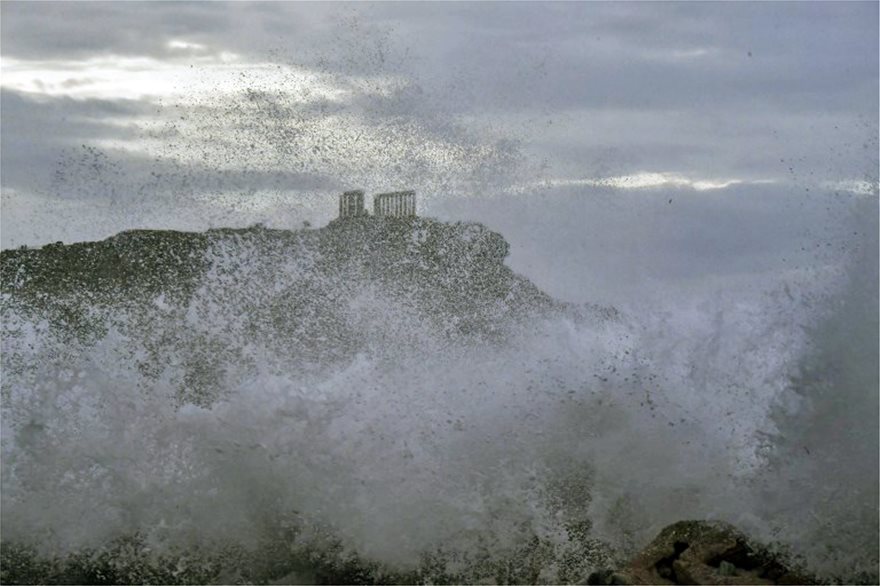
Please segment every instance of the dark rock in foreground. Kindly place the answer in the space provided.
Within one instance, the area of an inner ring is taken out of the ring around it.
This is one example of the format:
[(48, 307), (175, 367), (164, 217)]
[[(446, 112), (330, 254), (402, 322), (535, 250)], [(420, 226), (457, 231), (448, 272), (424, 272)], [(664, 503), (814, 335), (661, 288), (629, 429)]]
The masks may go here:
[(588, 578), (588, 584), (704, 584), (713, 585), (816, 584), (815, 579), (793, 570), (765, 547), (753, 541), (730, 524), (717, 521), (681, 521), (667, 527), (625, 567), (617, 571), (607, 570), (595, 572)]

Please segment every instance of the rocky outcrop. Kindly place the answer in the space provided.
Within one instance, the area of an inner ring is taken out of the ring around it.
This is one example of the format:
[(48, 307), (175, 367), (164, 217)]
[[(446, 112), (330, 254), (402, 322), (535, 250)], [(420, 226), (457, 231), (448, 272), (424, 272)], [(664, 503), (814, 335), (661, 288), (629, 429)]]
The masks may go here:
[(587, 584), (693, 584), (724, 585), (747, 584), (751, 585), (794, 584), (815, 584), (815, 579), (792, 569), (764, 546), (753, 541), (730, 524), (717, 521), (681, 521), (667, 527), (647, 546), (624, 567), (618, 570), (603, 570), (592, 573)]
[[(220, 278), (254, 289), (265, 287), (290, 293), (299, 303), (318, 304), (330, 297), (337, 299), (354, 297), (366, 287), (381, 287), (386, 296), (406, 297), (426, 313), (445, 320), (452, 314), (462, 318), (472, 330), (493, 330), (499, 315), (509, 318), (563, 307), (503, 263), (510, 247), (502, 236), (477, 223), (445, 223), (425, 218), (355, 218), (342, 222), (337, 220), (322, 229), (293, 231), (268, 229), (263, 227), (213, 229), (202, 233), (144, 230), (126, 231), (100, 242), (58, 243), (38, 248), (0, 251), (0, 292), (14, 302), (42, 311), (51, 324), (80, 321), (94, 317), (96, 307), (149, 304), (160, 295), (163, 303), (187, 305), (196, 292)], [(271, 283), (254, 279), (254, 274), (275, 276)], [(322, 305), (315, 310), (336, 310)]]
[[(223, 228), (200, 233), (141, 230), (124, 232), (99, 242), (48, 245), (41, 248), (0, 251), (0, 333), (4, 340), (21, 340), (4, 353), (5, 373), (21, 373), (47, 361), (31, 357), (26, 340), (29, 324), (43, 324), (60, 346), (45, 351), (55, 356), (74, 343), (87, 347), (115, 334), (129, 341), (139, 371), (151, 381), (173, 371), (180, 401), (204, 406), (216, 400), (219, 391), (264, 360), (291, 375), (338, 371), (363, 354), (392, 364), (410, 349), (429, 340), (441, 347), (505, 343), (539, 319), (560, 316), (591, 324), (617, 318), (614, 309), (591, 306), (576, 308), (555, 300), (504, 264), (510, 246), (501, 235), (476, 222), (445, 223), (427, 218), (351, 217), (319, 229), (288, 231), (255, 226), (241, 229)], [(259, 361), (253, 358), (253, 348), (261, 348)]]

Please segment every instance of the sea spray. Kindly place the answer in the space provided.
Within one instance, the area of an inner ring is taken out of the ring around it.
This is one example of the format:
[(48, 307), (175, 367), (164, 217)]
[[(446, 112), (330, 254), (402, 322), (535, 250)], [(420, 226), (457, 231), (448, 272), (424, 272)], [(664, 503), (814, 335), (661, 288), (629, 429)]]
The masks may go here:
[[(299, 233), (254, 229), (198, 235), (151, 236), (153, 264), (138, 261), (141, 244), (114, 244), (111, 252), (135, 267), (106, 288), (70, 287), (47, 299), (33, 279), (47, 274), (30, 264), (31, 279), (4, 280), (3, 541), (39, 544), (42, 555), (74, 554), (92, 548), (150, 560), (150, 572), (169, 559), (187, 581), (275, 580), (291, 573), (323, 571), (339, 580), (348, 571), (429, 580), (576, 581), (648, 540), (663, 524), (685, 517), (714, 517), (743, 522), (768, 535), (774, 528), (753, 519), (786, 489), (756, 482), (775, 466), (762, 439), (777, 428), (773, 410), (787, 401), (815, 319), (777, 283), (735, 303), (723, 298), (646, 314), (556, 303), (502, 265), (507, 243), (479, 226), (424, 223), (332, 227)], [(814, 272), (788, 275), (786, 285), (825, 287), (833, 275)], [(788, 527), (776, 528), (775, 537), (807, 551)]]
[(807, 345), (790, 377), (789, 388), (771, 412), (775, 431), (768, 440), (768, 467), (759, 482), (763, 491), (758, 507), (780, 534), (838, 581), (877, 582), (880, 525), (877, 506), (880, 499), (880, 444), (878, 440), (880, 349), (878, 345), (878, 204), (877, 195), (856, 199), (850, 207), (846, 252), (840, 262), (841, 277), (830, 295), (818, 299), (814, 307), (817, 317), (807, 331)]

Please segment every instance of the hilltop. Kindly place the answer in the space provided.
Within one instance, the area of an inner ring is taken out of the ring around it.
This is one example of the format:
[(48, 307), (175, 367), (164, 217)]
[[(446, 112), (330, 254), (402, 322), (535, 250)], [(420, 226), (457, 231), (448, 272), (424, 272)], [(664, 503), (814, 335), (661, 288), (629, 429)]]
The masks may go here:
[[(477, 223), (445, 223), (425, 218), (362, 218), (335, 220), (323, 228), (291, 231), (261, 227), (215, 229), (197, 233), (150, 230), (127, 231), (98, 242), (48, 245), (38, 249), (9, 250), (1, 252), (4, 334), (8, 339), (24, 335), (25, 323), (45, 323), (64, 352), (70, 343), (90, 345), (114, 332), (135, 343), (138, 368), (149, 377), (159, 377), (169, 363), (182, 364), (185, 374), (179, 385), (182, 399), (209, 402), (227, 373), (244, 372), (255, 360), (246, 350), (255, 346), (268, 349), (280, 371), (302, 373), (335, 368), (363, 351), (392, 361), (403, 347), (430, 345), (502, 343), (533, 319), (563, 313), (574, 318), (607, 318), (616, 314), (612, 309), (575, 307), (556, 301), (503, 263), (510, 247), (502, 236)], [(7, 353), (7, 368), (35, 368), (33, 361)]]
[(463, 311), (486, 309), (486, 305), (498, 302), (514, 313), (530, 309), (548, 309), (560, 306), (526, 279), (513, 273), (503, 262), (510, 248), (502, 236), (477, 223), (448, 224), (424, 218), (378, 220), (368, 218), (331, 221), (325, 228), (297, 230), (268, 229), (260, 225), (239, 229), (225, 228), (196, 233), (162, 230), (135, 230), (122, 232), (102, 241), (69, 244), (57, 243), (33, 249), (4, 250), (0, 255), (0, 291), (33, 308), (69, 308), (75, 299), (95, 305), (131, 302), (162, 296), (165, 300), (186, 304), (218, 261), (239, 249), (262, 253), (262, 257), (251, 256), (247, 261), (262, 264), (301, 261), (300, 272), (308, 265), (309, 279), (336, 285), (344, 291), (368, 281), (388, 287), (417, 293), (423, 309), (434, 311), (454, 308)]

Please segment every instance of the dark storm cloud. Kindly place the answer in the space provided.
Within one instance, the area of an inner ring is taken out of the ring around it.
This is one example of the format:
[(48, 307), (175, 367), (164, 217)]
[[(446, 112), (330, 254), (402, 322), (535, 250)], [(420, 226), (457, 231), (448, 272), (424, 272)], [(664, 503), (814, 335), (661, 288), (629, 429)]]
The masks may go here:
[(854, 109), (876, 95), (877, 62), (876, 39), (876, 3), (735, 4), (466, 4), (462, 5), (225, 3), (40, 3), (8, 2), (3, 4), (3, 54), (18, 59), (85, 58), (107, 54), (186, 57), (186, 50), (168, 48), (172, 39), (202, 44), (213, 51), (230, 50), (265, 59), (270, 48), (279, 56), (352, 75), (388, 69), (395, 59), (404, 61), (403, 68), (426, 84), (461, 85), (456, 107), (477, 106), (494, 110), (516, 107), (556, 109), (608, 106), (644, 109), (783, 106), (787, 109)]
[(194, 42), (215, 40), (235, 26), (232, 14), (208, 3), (80, 2), (34, 2), (12, 1), (2, 3), (2, 51), (4, 56), (22, 59), (82, 59), (106, 55), (137, 55), (166, 56), (171, 52), (167, 45), (170, 40), (182, 37)]
[(483, 107), (543, 107), (549, 109), (596, 106), (659, 109), (717, 108), (739, 104), (738, 112), (768, 105), (826, 109), (859, 107), (876, 92), (876, 5), (850, 3), (841, 7), (828, 4), (761, 5), (751, 4), (578, 4), (552, 5), (543, 4), (461, 5), (448, 8), (383, 7), (388, 16), (399, 11), (398, 24), (403, 35), (411, 28), (423, 52), (433, 55), (436, 74), (459, 79)]
[(593, 107), (645, 109), (724, 109), (726, 115), (745, 115), (749, 109), (857, 110), (876, 96), (877, 66), (876, 35), (876, 3), (810, 4), (549, 4), (381, 5), (253, 3), (40, 3), (4, 2), (3, 51), (6, 56), (25, 59), (80, 58), (111, 54), (185, 58), (186, 50), (168, 48), (171, 39), (203, 44), (212, 51), (229, 50), (264, 59), (269, 54), (349, 75), (388, 70), (395, 59), (402, 61), (402, 69), (434, 90), (452, 86), (456, 99), (446, 100), (452, 108), (499, 110), (536, 107), (548, 110)]
[[(109, 56), (145, 56), (163, 59), (180, 59), (211, 52), (230, 51), (265, 60), (269, 54), (296, 55), (300, 61), (327, 50), (311, 51), (315, 43), (332, 42), (332, 34), (326, 31), (340, 18), (351, 17), (358, 12), (353, 5), (327, 3), (241, 2), (126, 2), (106, 1), (84, 2), (51, 1), (38, 3), (14, 0), (0, 4), (3, 55), (7, 57), (30, 60), (84, 59)], [(201, 44), (204, 48), (171, 46), (171, 41)]]
[(58, 164), (67, 150), (81, 146), (85, 142), (108, 138), (129, 139), (137, 136), (138, 130), (130, 125), (110, 123), (116, 118), (130, 121), (148, 113), (148, 104), (131, 100), (76, 100), (65, 97), (46, 97), (2, 89), (1, 94), (3, 131), (1, 136), (0, 167), (2, 167), (4, 187), (25, 190), (46, 190)]

